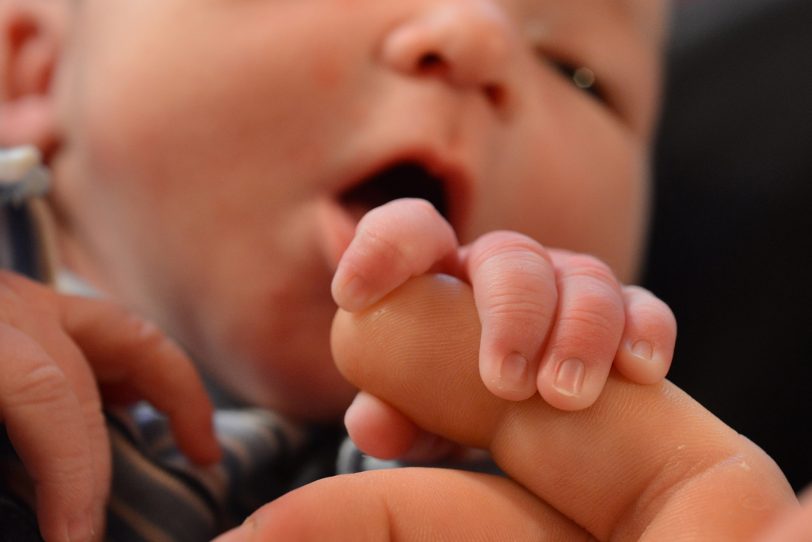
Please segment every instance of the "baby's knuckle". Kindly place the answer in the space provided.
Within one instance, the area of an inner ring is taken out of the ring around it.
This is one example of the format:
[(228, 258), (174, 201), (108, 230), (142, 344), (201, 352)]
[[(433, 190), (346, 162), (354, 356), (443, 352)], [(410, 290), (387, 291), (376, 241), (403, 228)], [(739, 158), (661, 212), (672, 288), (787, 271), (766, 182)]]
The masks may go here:
[(494, 231), (483, 235), (479, 241), (481, 249), (475, 261), (479, 264), (495, 259), (505, 260), (514, 259), (536, 262), (540, 259), (549, 264), (551, 260), (550, 256), (541, 244), (523, 234), (510, 231)]
[(512, 297), (490, 303), (487, 308), (489, 316), (513, 321), (518, 319), (522, 320), (539, 321), (547, 319), (551, 316), (552, 310), (542, 304), (532, 302), (518, 298)]
[(572, 278), (579, 278), (592, 280), (600, 283), (612, 285), (614, 287), (618, 287), (618, 282), (611, 268), (604, 262), (593, 256), (581, 254), (573, 254), (568, 260), (568, 270), (565, 277)]
[(566, 329), (581, 329), (588, 328), (591, 335), (596, 336), (613, 336), (618, 332), (621, 322), (612, 312), (601, 307), (587, 304), (579, 307), (574, 307), (565, 312), (559, 319), (559, 325)]
[[(392, 239), (382, 230), (370, 227), (366, 227), (360, 232), (369, 251), (374, 257), (366, 258), (371, 261), (377, 261), (378, 263), (387, 262), (390, 266), (400, 267), (406, 264), (410, 259), (403, 246)], [(362, 268), (357, 270), (361, 274), (368, 270)]]

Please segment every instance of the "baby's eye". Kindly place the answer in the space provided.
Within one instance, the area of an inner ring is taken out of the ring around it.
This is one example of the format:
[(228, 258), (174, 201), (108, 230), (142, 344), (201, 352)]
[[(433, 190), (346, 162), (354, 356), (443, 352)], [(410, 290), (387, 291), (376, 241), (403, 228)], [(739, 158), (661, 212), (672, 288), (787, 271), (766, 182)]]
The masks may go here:
[(582, 66), (578, 67), (562, 61), (551, 61), (552, 66), (576, 86), (602, 102), (606, 102), (605, 98), (598, 81), (596, 75), (591, 69)]

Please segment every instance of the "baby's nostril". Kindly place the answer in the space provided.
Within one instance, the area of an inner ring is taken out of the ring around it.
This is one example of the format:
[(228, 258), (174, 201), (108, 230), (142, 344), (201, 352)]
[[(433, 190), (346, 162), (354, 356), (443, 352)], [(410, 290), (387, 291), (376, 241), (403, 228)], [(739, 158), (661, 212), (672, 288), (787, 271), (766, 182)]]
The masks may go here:
[(483, 91), (491, 104), (497, 108), (501, 108), (507, 101), (507, 91), (503, 86), (496, 84), (488, 84), (483, 87)]
[(447, 62), (438, 54), (433, 52), (429, 52), (420, 57), (417, 64), (417, 68), (420, 73), (442, 74), (447, 72), (449, 68)]

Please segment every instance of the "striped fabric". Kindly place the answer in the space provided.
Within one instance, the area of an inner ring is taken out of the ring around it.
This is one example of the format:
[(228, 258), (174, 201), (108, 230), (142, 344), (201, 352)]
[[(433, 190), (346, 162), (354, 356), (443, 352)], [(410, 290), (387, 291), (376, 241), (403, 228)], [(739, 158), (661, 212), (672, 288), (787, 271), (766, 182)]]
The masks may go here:
[[(254, 409), (222, 410), (215, 413), (215, 428), (223, 450), (223, 460), (213, 467), (201, 468), (190, 464), (176, 448), (166, 419), (149, 406), (142, 404), (133, 409), (117, 411), (107, 414), (113, 461), (113, 479), (108, 511), (106, 540), (117, 542), (203, 542), (240, 523), (257, 508), (290, 490), (322, 477), (334, 474), (337, 448), (344, 435), (335, 429), (302, 427), (267, 411)], [(0, 435), (0, 526), (9, 521), (8, 515), (19, 516), (14, 532), (36, 533), (31, 511), (30, 482), (5, 435)], [(0, 540), (28, 541), (39, 540), (38, 534), (6, 539), (0, 531)]]
[(285, 466), (294, 471), (298, 455), (306, 448), (307, 432), (269, 412), (257, 410), (219, 411), (215, 417), (215, 427), (224, 453), (223, 460), (216, 466), (204, 469), (193, 466), (179, 453), (169, 432), (166, 420), (147, 405), (142, 405), (130, 412), (110, 414), (111, 442), (113, 453), (113, 488), (108, 509), (108, 540), (115, 541), (193, 542), (210, 539), (224, 530), (241, 522), (248, 513), (290, 489)]

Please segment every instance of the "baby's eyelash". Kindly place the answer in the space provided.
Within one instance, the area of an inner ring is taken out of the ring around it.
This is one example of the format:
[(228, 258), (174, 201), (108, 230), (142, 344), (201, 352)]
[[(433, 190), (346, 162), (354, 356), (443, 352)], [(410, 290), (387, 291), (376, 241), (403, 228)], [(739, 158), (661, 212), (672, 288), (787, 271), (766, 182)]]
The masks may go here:
[(595, 73), (590, 69), (586, 67), (577, 67), (568, 63), (560, 61), (551, 61), (551, 63), (559, 72), (576, 86), (602, 102), (606, 101)]

